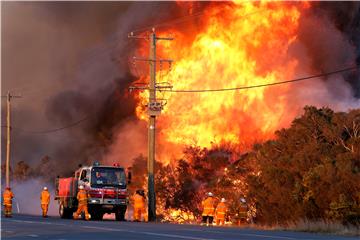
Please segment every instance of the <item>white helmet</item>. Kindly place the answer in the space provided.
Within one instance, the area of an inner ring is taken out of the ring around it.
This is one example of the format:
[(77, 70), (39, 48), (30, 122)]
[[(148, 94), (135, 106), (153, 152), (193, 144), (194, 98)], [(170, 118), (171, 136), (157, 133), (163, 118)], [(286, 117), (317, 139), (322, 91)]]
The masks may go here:
[(206, 194), (210, 197), (213, 197), (215, 195), (211, 192), (209, 192)]
[(221, 198), (221, 202), (224, 203), (226, 202), (226, 199), (225, 198)]
[(45, 186), (44, 188), (43, 186), (43, 190), (47, 190), (49, 189)]
[(79, 189), (84, 189), (84, 187), (85, 186), (81, 185), (80, 184)]
[(240, 200), (242, 203), (246, 203), (246, 202), (245, 198), (240, 198)]

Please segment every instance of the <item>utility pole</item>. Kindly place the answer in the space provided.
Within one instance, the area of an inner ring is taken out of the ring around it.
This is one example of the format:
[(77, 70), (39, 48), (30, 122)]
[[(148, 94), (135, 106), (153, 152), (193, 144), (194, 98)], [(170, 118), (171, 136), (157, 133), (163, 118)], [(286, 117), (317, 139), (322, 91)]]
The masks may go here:
[(7, 101), (7, 126), (6, 124), (7, 132), (7, 136), (6, 155), (6, 187), (10, 187), (10, 156), (11, 138), (11, 98), (20, 98), (21, 96), (12, 95), (11, 96), (10, 91), (8, 91), (7, 95), (1, 97), (6, 97)]
[[(149, 113), (152, 111), (149, 111), (148, 142), (148, 221), (156, 221), (156, 199), (155, 188), (154, 175), (155, 153), (155, 139), (156, 115)], [(156, 91), (155, 87), (156, 81), (156, 36), (154, 30), (150, 35), (150, 53), (149, 58), (153, 60), (150, 63), (150, 72), (149, 95), (149, 104), (150, 106), (155, 102), (156, 98)]]
[(156, 44), (158, 40), (173, 40), (173, 38), (161, 38), (156, 36), (155, 28), (153, 28), (149, 36), (145, 37), (134, 36), (132, 32), (129, 36), (129, 38), (137, 38), (148, 39), (150, 43), (150, 50), (148, 59), (134, 57), (134, 61), (148, 61), (150, 66), (150, 80), (148, 86), (134, 86), (130, 87), (130, 90), (137, 89), (149, 90), (148, 111), (149, 120), (148, 123), (148, 160), (147, 164), (148, 170), (148, 221), (156, 221), (156, 200), (154, 175), (155, 155), (155, 150), (156, 116), (160, 114), (164, 104), (156, 98), (156, 91), (167, 88), (172, 88), (171, 84), (165, 85), (157, 84), (156, 79), (156, 66), (157, 62), (168, 62), (171, 64), (172, 60), (166, 59), (157, 59), (156, 52)]

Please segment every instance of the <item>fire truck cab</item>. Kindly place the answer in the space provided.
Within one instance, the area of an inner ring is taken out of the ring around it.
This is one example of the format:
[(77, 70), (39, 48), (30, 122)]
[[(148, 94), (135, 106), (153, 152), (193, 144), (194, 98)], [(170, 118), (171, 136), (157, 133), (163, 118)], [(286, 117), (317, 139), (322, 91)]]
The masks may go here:
[[(57, 178), (56, 183), (56, 198), (59, 203), (59, 215), (63, 218), (72, 218), (73, 214), (76, 210), (78, 205), (76, 196), (78, 191), (78, 186), (82, 185), (89, 194), (88, 205), (88, 209), (92, 220), (102, 220), (104, 213), (115, 213), (115, 218), (120, 221), (125, 220), (125, 214), (128, 202), (127, 185), (125, 170), (117, 165), (111, 166), (105, 166), (95, 162), (94, 165), (81, 167), (75, 171), (74, 176), (69, 178)], [(130, 183), (131, 176), (129, 172), (128, 179)]]

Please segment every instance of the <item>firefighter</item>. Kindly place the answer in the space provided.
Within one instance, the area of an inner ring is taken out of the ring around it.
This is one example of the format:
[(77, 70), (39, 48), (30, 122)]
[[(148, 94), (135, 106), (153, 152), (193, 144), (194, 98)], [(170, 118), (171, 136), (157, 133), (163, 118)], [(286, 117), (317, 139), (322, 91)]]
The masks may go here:
[(96, 172), (95, 177), (96, 177), (95, 180), (97, 184), (107, 184), (108, 180), (107, 182), (107, 178), (104, 177), (100, 172)]
[(243, 196), (242, 198), (241, 196), (240, 201), (239, 213), (238, 216), (239, 216), (238, 225), (242, 224), (247, 222), (247, 216), (248, 208), (246, 200)]
[(44, 187), (42, 192), (41, 193), (40, 199), (41, 201), (42, 215), (44, 218), (47, 217), (48, 208), (50, 201), (50, 194), (47, 187)]
[(12, 192), (10, 187), (6, 187), (6, 189), (3, 193), (3, 197), (4, 213), (5, 217), (12, 217), (12, 200), (14, 196), (14, 194)]
[(226, 202), (225, 198), (222, 198), (219, 204), (217, 205), (216, 210), (216, 225), (224, 225), (226, 212), (227, 212), (227, 207), (225, 203)]
[(208, 226), (212, 224), (214, 216), (215, 210), (215, 199), (213, 193), (209, 192), (208, 194), (207, 192), (207, 198), (204, 200), (202, 202), (203, 211), (202, 216), (202, 224), (205, 225), (205, 224)]
[(84, 190), (84, 186), (80, 185), (82, 186), (79, 186), (79, 191), (77, 195), (78, 204), (78, 208), (74, 215), (74, 219), (78, 219), (79, 216), (83, 211), (85, 215), (85, 219), (88, 220), (90, 219), (90, 215), (88, 211), (88, 200), (89, 196), (85, 189)]
[(133, 195), (134, 207), (134, 217), (133, 215), (134, 221), (141, 221), (142, 217), (142, 214), (145, 214), (145, 194), (143, 190), (136, 190), (136, 192), (134, 196)]

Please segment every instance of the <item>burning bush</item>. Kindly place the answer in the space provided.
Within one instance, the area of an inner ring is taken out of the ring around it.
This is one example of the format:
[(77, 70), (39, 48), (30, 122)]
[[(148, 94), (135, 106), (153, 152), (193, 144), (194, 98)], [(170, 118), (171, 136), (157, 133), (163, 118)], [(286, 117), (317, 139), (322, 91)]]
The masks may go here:
[[(201, 202), (208, 191), (214, 192), (217, 198), (226, 197), (229, 208), (230, 220), (234, 221), (240, 207), (240, 198), (245, 197), (256, 216), (255, 221), (264, 224), (284, 224), (302, 219), (317, 220), (332, 220), (356, 224), (360, 222), (360, 143), (360, 110), (353, 110), (347, 113), (341, 112), (336, 113), (328, 108), (305, 107), (305, 111), (303, 115), (293, 121), (290, 128), (276, 131), (276, 139), (256, 144), (251, 151), (235, 158), (237, 152), (225, 146), (214, 146), (210, 149), (193, 146), (186, 147), (182, 158), (170, 164), (164, 165), (157, 162), (156, 184), (158, 212), (165, 221), (186, 222), (195, 222), (201, 215)], [(134, 161), (133, 169), (145, 169), (146, 158)], [(145, 185), (145, 170), (140, 177), (141, 186)]]

